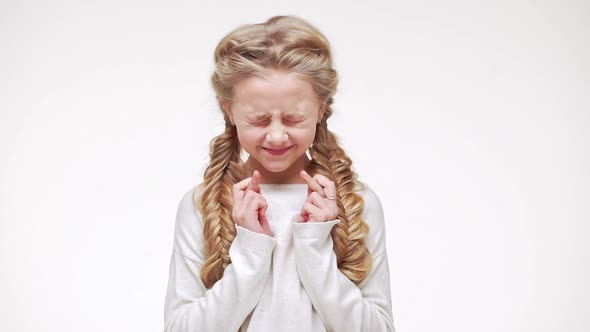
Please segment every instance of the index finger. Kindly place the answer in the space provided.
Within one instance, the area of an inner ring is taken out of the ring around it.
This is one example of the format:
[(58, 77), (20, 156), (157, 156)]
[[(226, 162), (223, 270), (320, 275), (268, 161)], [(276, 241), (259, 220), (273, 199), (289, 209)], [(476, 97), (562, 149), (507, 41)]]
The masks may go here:
[(326, 177), (320, 174), (316, 174), (314, 177), (319, 184), (323, 187), (325, 194), (326, 192), (326, 197), (336, 197), (337, 195), (336, 187), (333, 181), (330, 180)]
[(322, 186), (304, 170), (303, 169), (300, 173), (301, 177), (307, 182), (309, 190), (318, 192), (321, 196), (324, 196), (324, 192)]
[(254, 170), (252, 178), (252, 180), (249, 184), (247, 190), (252, 190), (255, 192), (260, 193), (260, 173), (256, 170)]
[(249, 177), (235, 184), (234, 185), (232, 189), (232, 195), (235, 203), (236, 202), (241, 202), (243, 196), (244, 195), (239, 192), (245, 190), (253, 178)]

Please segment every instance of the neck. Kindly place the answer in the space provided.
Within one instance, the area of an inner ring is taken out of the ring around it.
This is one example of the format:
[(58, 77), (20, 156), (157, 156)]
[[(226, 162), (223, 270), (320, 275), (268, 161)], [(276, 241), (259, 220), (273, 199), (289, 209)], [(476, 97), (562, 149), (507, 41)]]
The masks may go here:
[(258, 170), (261, 175), (260, 184), (305, 184), (306, 182), (300, 177), (300, 171), (305, 169), (308, 172), (307, 168), (310, 162), (309, 158), (304, 154), (301, 158), (294, 163), (287, 169), (281, 172), (269, 172), (254, 159), (250, 157), (248, 159), (244, 164), (247, 176), (251, 176), (254, 170)]

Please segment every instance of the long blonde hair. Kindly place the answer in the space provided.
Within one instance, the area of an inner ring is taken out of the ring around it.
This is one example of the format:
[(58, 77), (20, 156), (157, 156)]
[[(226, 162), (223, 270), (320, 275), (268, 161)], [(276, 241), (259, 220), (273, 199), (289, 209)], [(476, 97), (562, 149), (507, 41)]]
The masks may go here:
[[(325, 102), (325, 111), (321, 122), (317, 124), (316, 133), (310, 152), (312, 158), (306, 170), (311, 174), (322, 174), (334, 182), (337, 188), (338, 218), (342, 221), (335, 225), (331, 232), (339, 270), (356, 284), (360, 283), (370, 270), (372, 261), (364, 240), (370, 229), (362, 217), (365, 202), (356, 191), (363, 186), (357, 179), (357, 175), (351, 168), (352, 162), (340, 146), (337, 138), (327, 127), (327, 121), (333, 111), (331, 106), (338, 82), (337, 72), (333, 69), (330, 43), (317, 28), (300, 18), (292, 16), (275, 16), (260, 24), (241, 25), (223, 38), (215, 49), (215, 68), (211, 81), (221, 107), (222, 102), (231, 101), (234, 86), (242, 79), (256, 75), (264, 75), (270, 70), (284, 70), (298, 73), (310, 82), (320, 101)], [(245, 178), (243, 163), (240, 157), (241, 149), (236, 129), (224, 111), (225, 131), (210, 142), (210, 162), (205, 171), (201, 194), (192, 198), (202, 215), (206, 259), (199, 274), (205, 286), (210, 289), (223, 275), (224, 269), (230, 264), (229, 249), (236, 235), (235, 225), (231, 217), (232, 207), (232, 185)]]

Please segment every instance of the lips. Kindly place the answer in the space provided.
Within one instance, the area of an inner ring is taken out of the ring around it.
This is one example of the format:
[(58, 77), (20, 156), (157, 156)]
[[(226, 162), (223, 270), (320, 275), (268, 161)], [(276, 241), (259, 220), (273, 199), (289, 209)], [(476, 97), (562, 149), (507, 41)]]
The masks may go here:
[(272, 155), (281, 155), (287, 152), (292, 146), (288, 147), (279, 149), (272, 148), (265, 148), (263, 147), (264, 150)]

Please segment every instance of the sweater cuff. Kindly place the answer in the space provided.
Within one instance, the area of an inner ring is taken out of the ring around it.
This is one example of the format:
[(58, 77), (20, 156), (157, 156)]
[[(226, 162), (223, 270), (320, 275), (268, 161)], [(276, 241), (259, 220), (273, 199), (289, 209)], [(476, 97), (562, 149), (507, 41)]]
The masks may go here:
[(243, 227), (236, 225), (236, 236), (233, 241), (232, 246), (238, 247), (242, 250), (245, 250), (261, 252), (271, 252), (274, 248), (276, 244), (276, 239), (265, 234), (258, 233), (247, 229)]
[(293, 233), (295, 237), (303, 239), (318, 240), (325, 240), (329, 236), (333, 226), (340, 222), (339, 218), (331, 221), (319, 222), (312, 222), (298, 223), (294, 223), (293, 228)]

